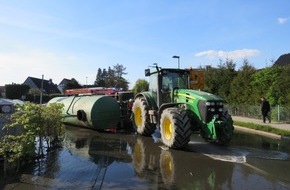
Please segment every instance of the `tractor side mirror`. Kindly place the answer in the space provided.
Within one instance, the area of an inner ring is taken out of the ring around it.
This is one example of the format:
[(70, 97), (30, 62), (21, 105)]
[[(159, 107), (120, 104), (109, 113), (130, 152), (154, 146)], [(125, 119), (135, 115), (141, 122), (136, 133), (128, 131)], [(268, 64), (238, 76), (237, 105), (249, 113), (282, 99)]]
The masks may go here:
[(150, 69), (145, 69), (145, 76), (150, 76)]

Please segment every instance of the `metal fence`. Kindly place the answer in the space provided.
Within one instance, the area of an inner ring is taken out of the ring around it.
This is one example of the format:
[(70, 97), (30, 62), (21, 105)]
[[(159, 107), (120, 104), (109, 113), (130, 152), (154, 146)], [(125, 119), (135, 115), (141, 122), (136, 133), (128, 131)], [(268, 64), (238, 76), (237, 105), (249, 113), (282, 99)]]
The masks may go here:
[[(249, 105), (242, 105), (236, 106), (226, 105), (226, 107), (231, 115), (237, 116), (241, 116), (245, 117), (261, 119), (262, 117), (261, 110), (261, 106), (255, 105), (257, 106)], [(275, 121), (286, 122), (290, 122), (290, 107), (285, 107), (281, 106), (277, 105), (279, 106), (271, 107), (271, 109), (270, 116), (271, 114), (271, 119)]]

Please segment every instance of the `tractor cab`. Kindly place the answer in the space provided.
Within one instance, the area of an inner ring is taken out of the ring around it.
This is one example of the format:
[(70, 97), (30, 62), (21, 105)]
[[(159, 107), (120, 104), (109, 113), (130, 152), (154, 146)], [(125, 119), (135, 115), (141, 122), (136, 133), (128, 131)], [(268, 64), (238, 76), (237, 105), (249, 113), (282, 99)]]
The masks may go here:
[(149, 83), (149, 89), (153, 94), (154, 99), (157, 104), (158, 107), (165, 103), (173, 103), (173, 91), (177, 89), (188, 89), (189, 87), (189, 71), (187, 70), (178, 69), (164, 68), (160, 68), (156, 67), (156, 71), (151, 72), (150, 69), (146, 69), (145, 72), (145, 76), (150, 76)]

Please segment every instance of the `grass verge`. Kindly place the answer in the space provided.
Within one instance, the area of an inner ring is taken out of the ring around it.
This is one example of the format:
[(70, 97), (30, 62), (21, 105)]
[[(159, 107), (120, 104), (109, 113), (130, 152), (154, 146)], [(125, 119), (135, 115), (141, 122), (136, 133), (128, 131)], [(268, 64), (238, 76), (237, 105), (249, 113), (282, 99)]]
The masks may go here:
[(234, 121), (234, 125), (235, 125), (248, 128), (262, 131), (271, 133), (283, 136), (290, 136), (290, 131), (288, 131), (280, 129), (274, 128), (268, 125), (262, 125), (251, 123), (238, 121)]

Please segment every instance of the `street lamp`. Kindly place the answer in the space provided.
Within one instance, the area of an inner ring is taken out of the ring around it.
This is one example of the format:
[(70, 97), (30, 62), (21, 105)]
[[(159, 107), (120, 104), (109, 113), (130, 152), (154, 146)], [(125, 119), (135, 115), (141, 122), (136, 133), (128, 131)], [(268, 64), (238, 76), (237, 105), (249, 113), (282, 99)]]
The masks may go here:
[(174, 55), (172, 58), (177, 58), (178, 60), (178, 70), (180, 67), (180, 56), (178, 56)]

